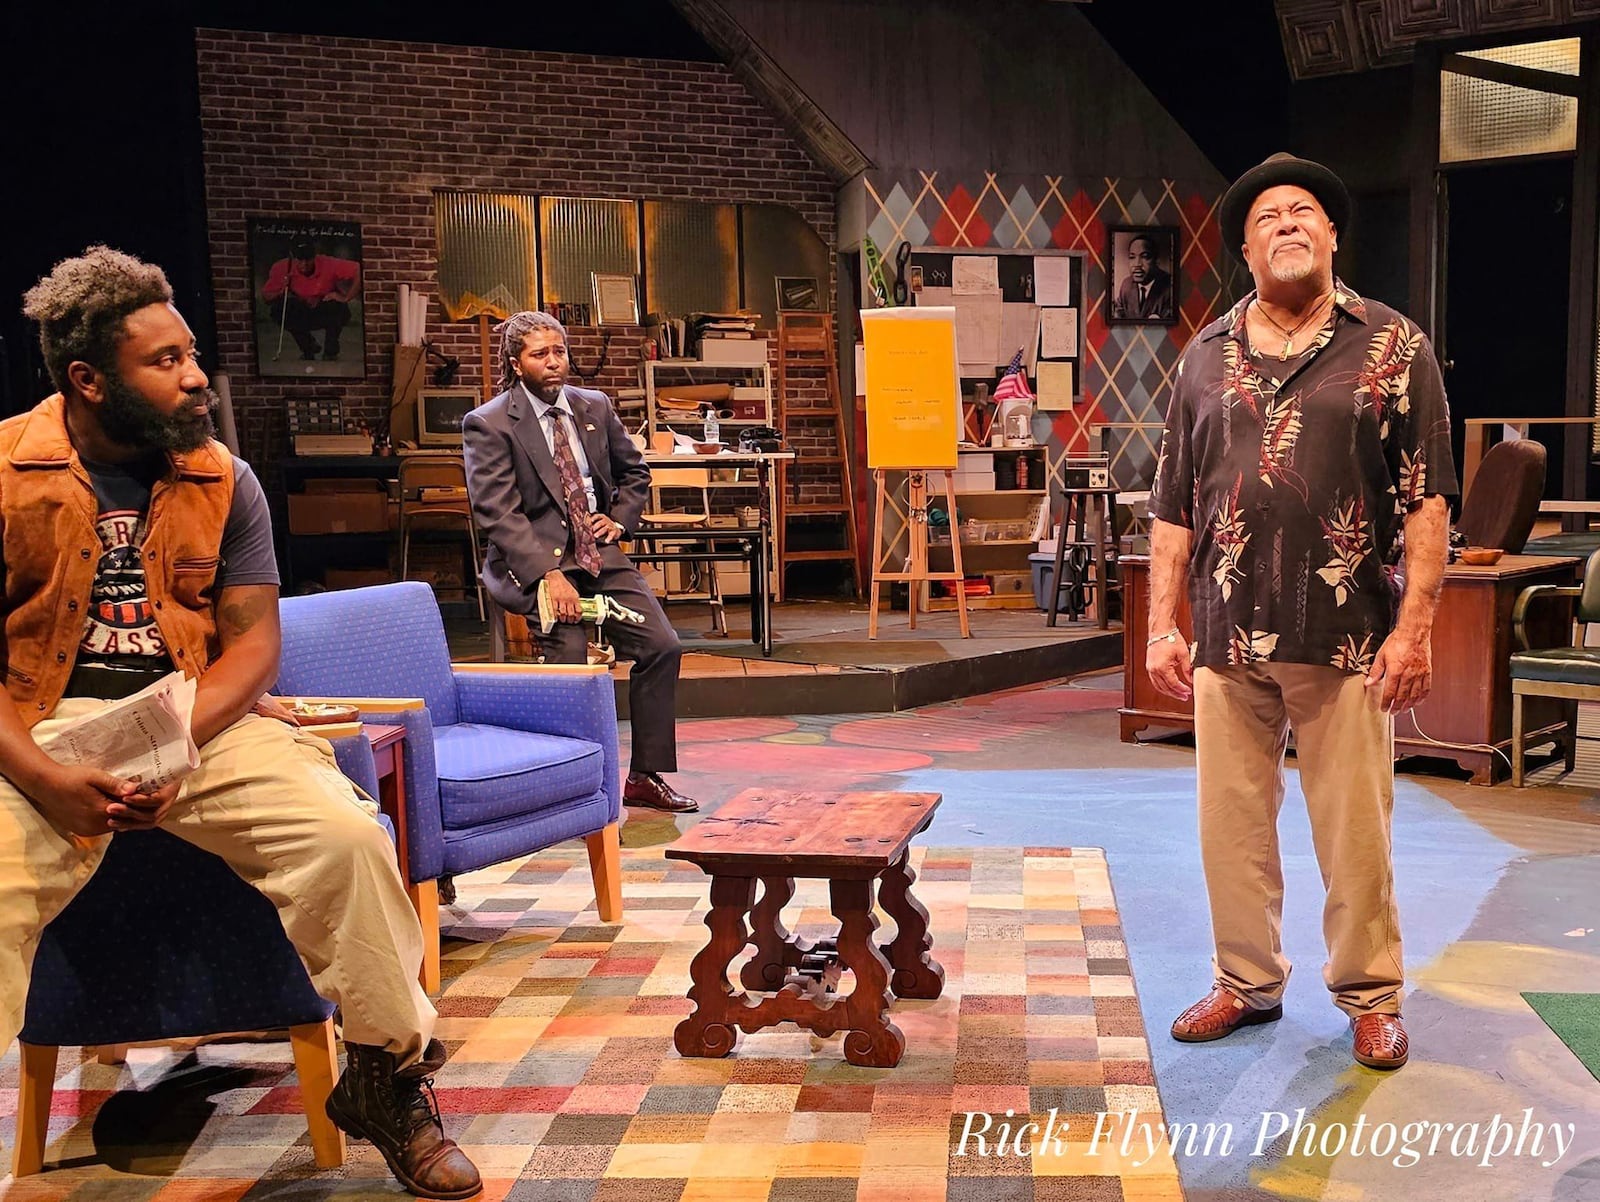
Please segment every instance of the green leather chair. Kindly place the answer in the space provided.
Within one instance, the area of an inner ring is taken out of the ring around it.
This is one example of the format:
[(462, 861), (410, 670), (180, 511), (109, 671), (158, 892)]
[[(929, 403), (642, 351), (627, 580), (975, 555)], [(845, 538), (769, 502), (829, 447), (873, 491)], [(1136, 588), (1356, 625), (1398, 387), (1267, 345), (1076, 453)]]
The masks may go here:
[[(1531, 695), (1560, 698), (1569, 701), (1571, 730), (1566, 749), (1566, 770), (1573, 769), (1577, 701), (1600, 701), (1600, 647), (1584, 646), (1584, 635), (1590, 622), (1600, 621), (1600, 554), (1594, 554), (1587, 561), (1581, 586), (1534, 585), (1524, 589), (1515, 602), (1512, 618), (1514, 635), (1519, 649), (1509, 658), (1512, 689), (1512, 778), (1515, 788), (1523, 785), (1524, 741), (1524, 698)], [(1527, 620), (1532, 606), (1553, 597), (1576, 598), (1576, 639), (1557, 646), (1537, 648), (1531, 647)]]

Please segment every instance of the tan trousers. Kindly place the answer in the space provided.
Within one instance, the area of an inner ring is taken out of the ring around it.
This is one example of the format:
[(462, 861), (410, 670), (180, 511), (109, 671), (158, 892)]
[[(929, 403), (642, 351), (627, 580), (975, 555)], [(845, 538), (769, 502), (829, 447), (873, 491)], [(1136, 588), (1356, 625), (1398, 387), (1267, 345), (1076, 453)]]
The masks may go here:
[[(338, 772), (329, 744), (272, 719), (248, 715), (201, 748), (201, 766), (186, 781), (162, 828), (220, 857), (272, 902), (318, 993), (340, 1006), (345, 1040), (387, 1048), (408, 1064), (419, 1057), (432, 1033), (436, 1013), (417, 981), (423, 949), (419, 924), (400, 877), (391, 840), (361, 806), (352, 785)], [(112, 836), (85, 838), (65, 834), (48, 822), (9, 782), (0, 778), (0, 1054), (21, 1030), (30, 973), (41, 931), (91, 877)], [(94, 699), (70, 698), (34, 730), (36, 738), (106, 703)]]
[(1393, 799), (1392, 718), (1379, 709), (1360, 675), (1314, 665), (1260, 663), (1224, 669), (1197, 668), (1194, 689), (1201, 847), (1213, 925), (1215, 980), (1258, 1009), (1279, 1003), (1291, 971), (1281, 947), (1283, 881), (1276, 823), (1284, 795), (1284, 755), (1291, 725), (1295, 735), (1298, 766), (1326, 896), (1322, 923), (1328, 954), (1323, 976), (1337, 1006), (1352, 1016), (1372, 1012), (1399, 1013), (1404, 972), (1391, 860), (1391, 819)]

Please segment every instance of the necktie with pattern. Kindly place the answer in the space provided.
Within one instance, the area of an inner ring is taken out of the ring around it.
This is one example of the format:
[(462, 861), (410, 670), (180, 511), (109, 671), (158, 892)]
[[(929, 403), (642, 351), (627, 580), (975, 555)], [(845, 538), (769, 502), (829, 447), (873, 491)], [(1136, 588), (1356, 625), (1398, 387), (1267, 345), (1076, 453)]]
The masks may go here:
[(566, 498), (570, 524), (573, 536), (574, 555), (579, 566), (591, 575), (598, 575), (601, 568), (601, 558), (596, 539), (589, 521), (589, 505), (587, 496), (562, 417), (562, 410), (552, 408), (549, 412), (552, 431), (552, 452)]

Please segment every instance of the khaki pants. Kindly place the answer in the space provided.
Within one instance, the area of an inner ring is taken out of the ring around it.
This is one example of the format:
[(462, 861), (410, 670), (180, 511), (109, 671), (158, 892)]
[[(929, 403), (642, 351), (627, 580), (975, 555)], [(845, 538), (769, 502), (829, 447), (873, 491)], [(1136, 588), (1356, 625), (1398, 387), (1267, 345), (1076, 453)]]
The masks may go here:
[(1289, 729), (1294, 729), (1298, 765), (1326, 895), (1323, 924), (1328, 954), (1323, 976), (1337, 1006), (1354, 1017), (1368, 1012), (1399, 1013), (1403, 972), (1391, 857), (1391, 818), (1393, 798), (1392, 721), (1368, 695), (1361, 675), (1314, 665), (1259, 663), (1223, 669), (1197, 668), (1194, 689), (1201, 847), (1213, 925), (1215, 980), (1258, 1009), (1279, 1003), (1291, 970), (1281, 948), (1283, 880), (1276, 823), (1285, 790), (1283, 764)]
[[(275, 720), (248, 715), (201, 748), (201, 767), (188, 778), (162, 829), (218, 856), (273, 903), (319, 994), (340, 1006), (345, 1040), (387, 1048), (408, 1063), (418, 1059), (432, 1032), (436, 1014), (418, 982), (422, 950), (419, 924), (397, 869), (394, 847), (381, 827), (362, 809), (352, 785), (337, 770), (328, 744)], [(87, 882), (104, 855), (111, 836), (85, 838), (64, 834), (45, 819), (9, 782), (0, 777), (0, 1054), (9, 1047), (22, 1026), (29, 978), (41, 931)], [(106, 704), (96, 699), (67, 698), (34, 732), (36, 737)]]

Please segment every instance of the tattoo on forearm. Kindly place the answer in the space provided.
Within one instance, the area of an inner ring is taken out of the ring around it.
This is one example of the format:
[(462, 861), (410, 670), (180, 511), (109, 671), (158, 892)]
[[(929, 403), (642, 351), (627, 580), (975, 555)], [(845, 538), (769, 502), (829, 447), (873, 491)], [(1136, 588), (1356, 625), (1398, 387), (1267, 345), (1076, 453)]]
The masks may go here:
[(244, 634), (254, 627), (267, 612), (268, 601), (253, 597), (222, 606), (218, 613), (219, 624), (228, 634)]

